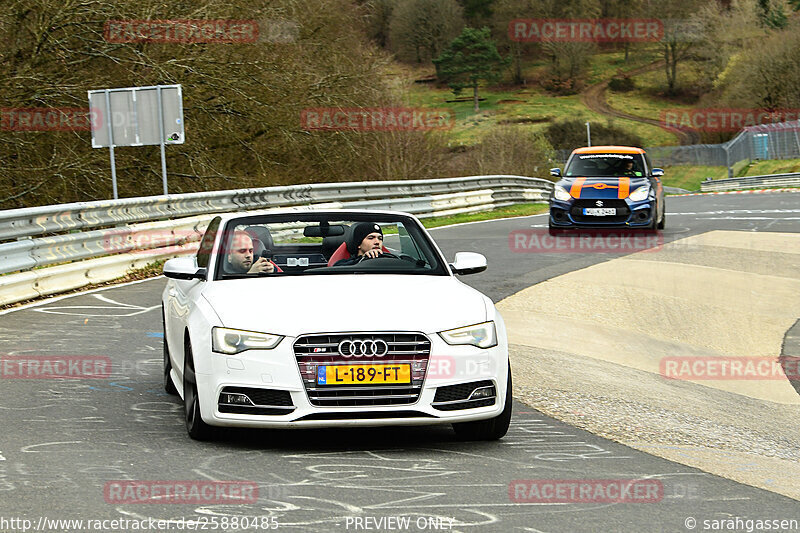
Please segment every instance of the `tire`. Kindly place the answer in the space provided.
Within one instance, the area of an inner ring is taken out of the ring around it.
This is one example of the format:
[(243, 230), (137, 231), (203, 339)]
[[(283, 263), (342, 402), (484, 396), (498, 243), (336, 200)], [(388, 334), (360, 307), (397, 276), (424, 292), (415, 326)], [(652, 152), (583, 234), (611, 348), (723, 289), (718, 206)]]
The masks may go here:
[(454, 423), (452, 426), (457, 436), (460, 440), (471, 441), (484, 440), (488, 441), (493, 440), (497, 440), (506, 435), (510, 424), (512, 411), (512, 379), (510, 365), (509, 366), (508, 373), (506, 397), (503, 411), (497, 416), (491, 419), (469, 422)]
[(184, 358), (184, 397), (185, 419), (187, 432), (192, 439), (200, 441), (211, 440), (214, 435), (214, 428), (205, 423), (202, 419), (198, 395), (195, 371), (191, 346), (187, 339)]
[(170, 395), (177, 395), (178, 391), (173, 382), (170, 375), (172, 368), (168, 345), (167, 342), (167, 337), (165, 323), (165, 316), (162, 306), (162, 329), (164, 337), (163, 338), (163, 384), (165, 392)]
[(658, 223), (658, 222), (656, 218), (657, 214), (657, 210), (653, 215), (652, 219), (650, 223), (645, 229), (648, 231), (655, 231), (657, 227)]
[(661, 229), (662, 231), (665, 227), (666, 212), (662, 212), (662, 216), (657, 226), (657, 229)]

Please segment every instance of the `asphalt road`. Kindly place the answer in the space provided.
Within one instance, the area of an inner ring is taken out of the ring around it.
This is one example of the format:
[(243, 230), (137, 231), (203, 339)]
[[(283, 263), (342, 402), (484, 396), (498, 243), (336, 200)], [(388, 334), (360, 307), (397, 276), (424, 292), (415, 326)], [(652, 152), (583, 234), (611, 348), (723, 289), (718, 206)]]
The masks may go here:
[[(109, 357), (113, 371), (110, 379), (84, 380), (0, 379), (0, 531), (21, 531), (21, 523), (8, 520), (26, 518), (35, 528), (41, 518), (96, 520), (153, 518), (171, 520), (170, 527), (178, 530), (183, 517), (194, 520), (195, 530), (244, 531), (255, 527), (231, 527), (231, 517), (270, 517), (273, 522), (260, 522), (287, 531), (707, 531), (718, 520), (730, 520), (728, 531), (748, 530), (747, 520), (800, 519), (798, 501), (730, 481), (611, 442), (547, 417), (518, 402), (508, 437), (494, 443), (460, 443), (448, 427), (275, 431), (228, 430), (217, 443), (200, 443), (190, 440), (184, 430), (181, 401), (161, 391), (160, 296), (165, 280), (157, 279), (62, 299), (0, 315), (3, 355), (57, 355)], [(614, 254), (539, 254), (510, 252), (508, 237), (510, 231), (546, 226), (544, 215), (437, 229), (432, 233), (450, 259), (455, 251), (478, 251), (490, 258), (487, 272), (463, 278), (496, 301), (545, 279), (618, 256)], [(668, 197), (666, 241), (715, 229), (788, 232), (800, 231), (800, 193)], [(166, 481), (171, 480), (244, 481), (258, 484), (258, 501), (247, 504), (124, 503), (103, 492), (109, 482), (122, 480)], [(630, 503), (522, 503), (515, 501), (514, 480), (656, 480), (664, 488), (657, 501)], [(82, 529), (43, 525), (39, 531), (77, 531)], [(135, 531), (131, 525), (94, 531)], [(410, 518), (410, 522), (377, 522), (390, 517)], [(225, 518), (228, 528), (213, 524)]]

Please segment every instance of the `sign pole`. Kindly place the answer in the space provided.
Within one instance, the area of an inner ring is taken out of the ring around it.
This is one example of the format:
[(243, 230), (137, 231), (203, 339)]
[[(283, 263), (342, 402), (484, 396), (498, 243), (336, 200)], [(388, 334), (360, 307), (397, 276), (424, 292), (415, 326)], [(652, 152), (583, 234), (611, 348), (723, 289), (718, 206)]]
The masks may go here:
[(162, 173), (163, 195), (168, 195), (167, 171), (165, 153), (165, 142), (163, 118), (162, 89), (160, 85), (157, 88), (158, 114), (160, 138), (160, 147), (161, 159)]
[(166, 144), (183, 144), (185, 139), (181, 85), (154, 86), (102, 89), (88, 91), (90, 111), (107, 122), (92, 128), (92, 148), (109, 148), (110, 152), (113, 193), (113, 199), (119, 199), (115, 157), (116, 146), (159, 146), (160, 150), (163, 195), (169, 195), (166, 153)]
[(116, 171), (115, 166), (114, 143), (112, 122), (113, 118), (111, 111), (110, 98), (110, 94), (108, 90), (105, 90), (105, 99), (107, 115), (106, 119), (109, 138), (110, 160), (112, 179), (113, 199), (118, 199), (118, 193)]

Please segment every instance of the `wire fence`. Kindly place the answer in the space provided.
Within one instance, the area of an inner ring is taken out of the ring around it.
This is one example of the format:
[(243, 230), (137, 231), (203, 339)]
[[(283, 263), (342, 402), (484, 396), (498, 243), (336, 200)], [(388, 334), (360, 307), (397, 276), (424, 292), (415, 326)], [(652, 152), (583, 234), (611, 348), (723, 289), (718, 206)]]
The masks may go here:
[[(730, 176), (734, 166), (741, 161), (800, 158), (800, 120), (766, 124), (744, 128), (736, 137), (725, 143), (650, 147), (646, 149), (655, 166), (660, 167), (682, 165), (723, 166), (728, 167)], [(557, 157), (562, 163), (566, 162), (571, 150), (557, 150)]]

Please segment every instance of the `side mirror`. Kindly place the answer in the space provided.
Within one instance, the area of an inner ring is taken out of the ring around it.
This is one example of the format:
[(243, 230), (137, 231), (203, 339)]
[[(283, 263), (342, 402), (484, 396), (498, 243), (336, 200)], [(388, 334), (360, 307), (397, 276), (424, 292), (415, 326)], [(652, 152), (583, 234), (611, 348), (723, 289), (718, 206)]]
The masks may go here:
[(197, 268), (194, 257), (180, 257), (168, 260), (164, 265), (163, 271), (165, 276), (171, 279), (186, 280), (199, 279), (206, 280), (207, 270), (204, 268)]
[(656, 177), (660, 177), (664, 175), (664, 170), (660, 168), (653, 168), (652, 171), (652, 176)]
[(550, 171), (550, 175), (553, 176), (557, 177), (561, 177), (561, 169), (559, 168), (551, 168)]
[(465, 275), (477, 273), (485, 271), (487, 268), (487, 262), (486, 257), (478, 253), (470, 252), (457, 252), (455, 255), (455, 261), (449, 265), (454, 273), (460, 275)]

